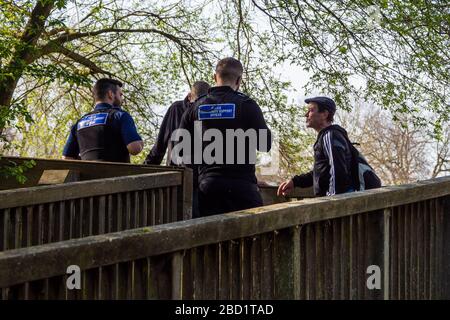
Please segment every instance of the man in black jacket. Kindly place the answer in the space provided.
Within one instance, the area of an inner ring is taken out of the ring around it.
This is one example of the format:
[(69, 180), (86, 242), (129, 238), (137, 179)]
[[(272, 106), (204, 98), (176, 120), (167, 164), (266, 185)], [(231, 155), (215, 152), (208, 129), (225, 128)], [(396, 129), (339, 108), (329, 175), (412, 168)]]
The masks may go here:
[(193, 85), (190, 91), (184, 100), (176, 101), (170, 106), (163, 119), (157, 139), (155, 144), (148, 155), (145, 161), (145, 164), (160, 165), (163, 159), (167, 149), (168, 149), (168, 154), (166, 164), (169, 165), (175, 165), (171, 158), (171, 151), (173, 147), (171, 139), (172, 134), (179, 126), (183, 113), (191, 107), (192, 103), (200, 97), (207, 94), (208, 89), (211, 88), (209, 84), (203, 81), (196, 81)]
[(355, 191), (353, 186), (352, 175), (352, 155), (347, 133), (343, 128), (337, 125), (332, 125), (336, 108), (335, 102), (331, 99), (327, 97), (317, 97), (304, 100), (308, 105), (308, 110), (306, 114), (306, 119), (307, 127), (312, 128), (318, 132), (318, 137), (314, 147), (314, 165), (313, 170), (305, 174), (293, 177), (292, 179), (281, 184), (278, 190), (278, 195), (287, 195), (296, 187), (300, 187), (304, 188), (313, 186), (315, 195), (318, 196), (330, 196)]
[[(199, 188), (199, 199), (200, 217), (263, 206), (263, 202), (258, 187), (255, 173), (256, 151), (269, 152), (271, 147), (271, 132), (267, 126), (261, 110), (257, 103), (245, 94), (238, 92), (242, 80), (243, 68), (241, 62), (233, 58), (224, 58), (217, 63), (214, 77), (216, 85), (209, 90), (207, 95), (198, 99), (191, 108), (183, 115), (179, 132), (184, 131), (188, 133), (190, 143), (187, 156), (183, 154), (183, 163), (189, 166), (197, 163)], [(197, 142), (198, 150), (194, 149)]]

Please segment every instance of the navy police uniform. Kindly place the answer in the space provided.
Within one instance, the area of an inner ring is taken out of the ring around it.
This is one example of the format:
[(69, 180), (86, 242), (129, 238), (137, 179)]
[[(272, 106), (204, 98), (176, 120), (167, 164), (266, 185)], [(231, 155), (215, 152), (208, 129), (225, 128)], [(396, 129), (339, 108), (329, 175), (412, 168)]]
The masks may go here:
[(99, 103), (92, 112), (88, 113), (78, 120), (71, 130), (63, 152), (63, 156), (84, 160), (88, 160), (130, 163), (130, 156), (127, 147), (127, 145), (133, 142), (142, 140), (138, 133), (134, 122), (130, 114), (118, 107), (115, 107), (106, 103)]
[[(260, 145), (259, 134), (256, 148), (260, 151), (270, 151), (271, 145), (271, 132), (267, 126), (260, 108), (256, 102), (247, 96), (234, 90), (228, 86), (209, 88), (208, 94), (198, 99), (190, 109), (185, 112), (181, 121), (180, 128), (188, 130), (191, 135), (191, 145), (194, 146), (194, 121), (201, 121), (203, 134), (206, 130), (215, 129), (221, 132), (223, 139), (223, 163), (214, 162), (209, 164), (202, 158), (201, 163), (197, 166), (198, 172), (199, 194), (199, 207), (201, 216), (206, 216), (257, 207), (263, 205), (262, 199), (257, 186), (257, 181), (255, 173), (255, 164), (250, 162), (250, 153), (256, 154), (256, 150), (251, 150), (247, 139), (245, 146), (245, 160), (242, 164), (238, 162), (238, 158), (242, 158), (241, 150), (237, 150), (237, 143), (234, 141), (233, 161), (227, 161), (226, 134), (227, 129), (247, 131), (249, 128), (258, 131), (264, 128), (266, 146)], [(203, 141), (202, 151), (215, 141)]]

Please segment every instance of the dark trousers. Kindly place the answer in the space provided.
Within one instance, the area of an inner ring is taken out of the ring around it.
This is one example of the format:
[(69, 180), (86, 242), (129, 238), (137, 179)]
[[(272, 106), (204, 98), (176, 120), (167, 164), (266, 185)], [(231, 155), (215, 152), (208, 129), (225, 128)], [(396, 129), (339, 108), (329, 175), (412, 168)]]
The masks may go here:
[(262, 198), (257, 185), (248, 181), (243, 180), (218, 177), (209, 177), (201, 180), (199, 185), (198, 196), (200, 216), (202, 217), (253, 208), (262, 206), (263, 204)]

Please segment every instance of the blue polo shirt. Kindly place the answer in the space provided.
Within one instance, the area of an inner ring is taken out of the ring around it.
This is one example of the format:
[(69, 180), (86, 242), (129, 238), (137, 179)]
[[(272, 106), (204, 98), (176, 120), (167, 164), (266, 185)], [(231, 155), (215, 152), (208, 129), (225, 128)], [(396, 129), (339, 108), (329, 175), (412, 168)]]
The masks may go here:
[[(123, 110), (119, 107), (115, 107), (109, 104), (105, 103), (100, 103), (95, 106), (95, 110), (105, 110), (113, 108), (119, 111), (114, 113), (112, 118), (111, 125), (121, 132), (123, 142), (127, 145), (135, 141), (141, 141), (142, 139), (138, 133), (136, 126), (133, 119), (129, 113)], [(77, 138), (77, 124), (72, 126), (72, 127), (68, 138), (63, 151), (63, 155), (67, 157), (78, 158), (80, 153)]]

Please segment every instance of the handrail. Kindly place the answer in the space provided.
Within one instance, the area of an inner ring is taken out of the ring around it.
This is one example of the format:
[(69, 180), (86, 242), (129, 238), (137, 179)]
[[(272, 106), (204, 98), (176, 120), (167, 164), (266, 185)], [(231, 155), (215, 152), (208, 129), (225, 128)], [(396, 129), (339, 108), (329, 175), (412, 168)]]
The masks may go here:
[(182, 174), (179, 172), (163, 172), (159, 173), (154, 173), (132, 176), (126, 176), (111, 178), (77, 182), (47, 186), (33, 187), (22, 189), (17, 189), (0, 191), (0, 209), (28, 206), (36, 204), (40, 204), (64, 200), (68, 200), (86, 197), (90, 197), (103, 195), (131, 191), (135, 191), (153, 188), (167, 187), (181, 185), (182, 181)]
[[(18, 283), (51, 277), (65, 274), (67, 266), (76, 263), (84, 270), (98, 267), (192, 248), (260, 234), (330, 219), (342, 218), (366, 212), (370, 212), (450, 195), (450, 176), (431, 180), (423, 181), (408, 185), (387, 187), (379, 189), (340, 195), (324, 198), (318, 198), (273, 205), (266, 207), (162, 225), (79, 239), (10, 251), (0, 253), (0, 287), (7, 287)], [(38, 264), (40, 268), (28, 268)]]

